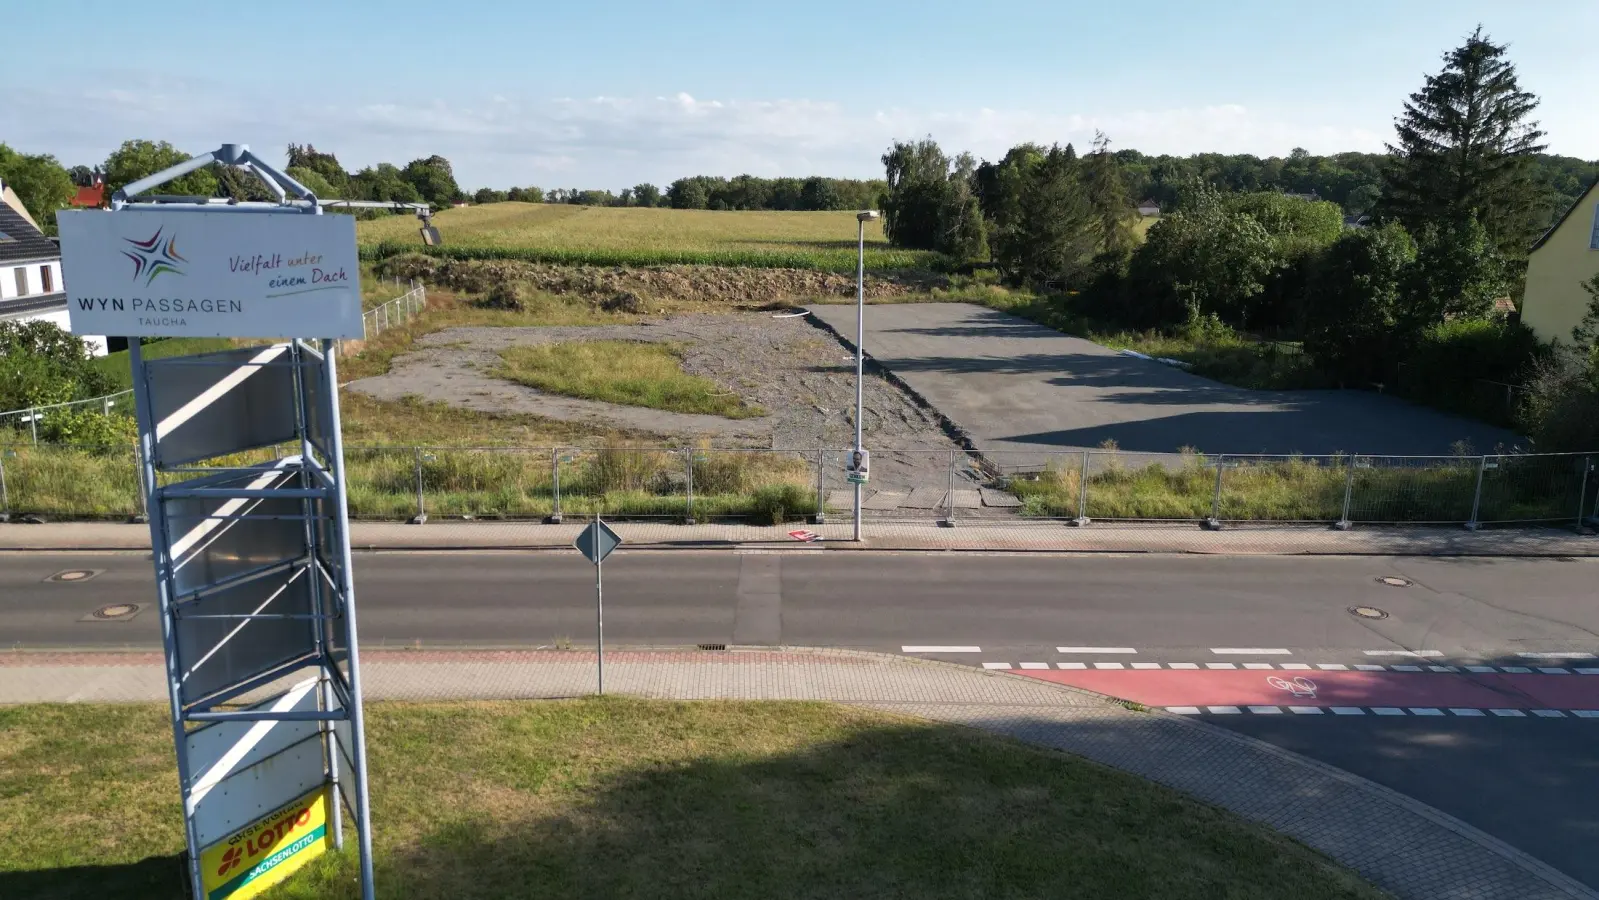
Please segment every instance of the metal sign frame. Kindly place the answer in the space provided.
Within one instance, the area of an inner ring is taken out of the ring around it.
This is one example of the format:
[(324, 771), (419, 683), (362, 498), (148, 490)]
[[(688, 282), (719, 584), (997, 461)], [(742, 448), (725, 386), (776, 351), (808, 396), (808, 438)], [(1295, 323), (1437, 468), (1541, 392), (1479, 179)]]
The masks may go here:
[[(218, 890), (253, 897), (248, 881), (284, 863), (319, 838), (343, 846), (342, 801), (356, 828), (363, 898), (374, 898), (369, 792), (346, 482), (334, 341), (298, 339), (271, 347), (147, 361), (138, 336), (129, 345), (139, 437), (139, 478), (148, 511), (173, 731), (185, 819), (187, 873), (193, 898), (208, 897), (201, 856), (214, 861), (222, 841), (230, 843), (222, 869), (234, 880)], [(126, 209), (320, 215), (323, 207), (309, 190), (237, 145), (225, 145), (118, 190), (110, 214)], [(207, 198), (140, 195), (213, 161), (255, 173), (279, 200), (275, 203), (216, 203)], [(274, 848), (255, 871), (235, 872), (244, 846)], [(238, 457), (287, 444), (296, 450), (264, 462), (241, 462)], [(331, 820), (278, 849), (273, 842), (320, 818)]]

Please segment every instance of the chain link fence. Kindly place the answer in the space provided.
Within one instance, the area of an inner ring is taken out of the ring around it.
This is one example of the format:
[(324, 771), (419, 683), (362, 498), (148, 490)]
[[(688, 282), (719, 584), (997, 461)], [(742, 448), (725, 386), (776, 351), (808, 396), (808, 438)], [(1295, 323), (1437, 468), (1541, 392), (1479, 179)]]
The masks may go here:
[[(929, 521), (965, 525), (1011, 524), (1028, 521), (1233, 523), (1489, 525), (1564, 524), (1579, 526), (1599, 515), (1599, 453), (1428, 457), (1353, 455), (1293, 456), (1165, 454), (1094, 450), (1017, 453), (930, 449), (874, 451), (870, 481), (862, 489), (863, 520), (880, 522)], [(600, 513), (613, 518), (685, 522), (738, 521), (765, 523), (845, 520), (853, 514), (855, 490), (843, 477), (847, 451), (821, 448), (785, 450), (640, 447), (591, 448), (351, 447), (346, 450), (351, 515), (366, 520), (507, 519), (556, 521)], [(134, 448), (23, 444), (0, 445), (0, 514), (66, 519), (117, 519), (141, 514)]]

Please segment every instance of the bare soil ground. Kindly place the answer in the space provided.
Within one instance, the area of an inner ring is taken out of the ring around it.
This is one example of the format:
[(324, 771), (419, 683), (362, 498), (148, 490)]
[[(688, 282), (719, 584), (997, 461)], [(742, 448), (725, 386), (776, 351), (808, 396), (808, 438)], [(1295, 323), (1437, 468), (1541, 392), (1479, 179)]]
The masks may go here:
[[(830, 333), (811, 324), (809, 317), (779, 318), (765, 311), (681, 316), (633, 324), (550, 327), (456, 327), (418, 338), (415, 351), (396, 357), (388, 373), (351, 382), (346, 388), (380, 399), (396, 400), (409, 395), (483, 412), (534, 414), (551, 418), (668, 435), (685, 443), (706, 443), (712, 446), (810, 450), (846, 448), (853, 440), (854, 360)], [(768, 412), (767, 416), (738, 420), (618, 405), (547, 394), (491, 375), (502, 349), (518, 345), (585, 340), (623, 340), (678, 343), (685, 346), (684, 370), (711, 380)], [(869, 372), (864, 385), (863, 431), (872, 450), (924, 451), (874, 456), (874, 485), (939, 485), (939, 474), (947, 471), (947, 451), (957, 448), (935, 414), (895, 385)]]

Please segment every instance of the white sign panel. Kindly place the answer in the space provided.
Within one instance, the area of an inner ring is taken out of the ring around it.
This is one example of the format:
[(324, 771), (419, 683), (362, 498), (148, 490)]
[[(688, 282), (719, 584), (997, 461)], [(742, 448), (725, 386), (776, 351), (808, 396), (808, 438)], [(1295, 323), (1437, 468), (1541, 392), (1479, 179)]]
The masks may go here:
[(64, 279), (72, 333), (117, 336), (359, 339), (364, 336), (354, 218), (346, 215), (327, 215), (127, 209), (113, 213), (94, 209), (58, 213)]

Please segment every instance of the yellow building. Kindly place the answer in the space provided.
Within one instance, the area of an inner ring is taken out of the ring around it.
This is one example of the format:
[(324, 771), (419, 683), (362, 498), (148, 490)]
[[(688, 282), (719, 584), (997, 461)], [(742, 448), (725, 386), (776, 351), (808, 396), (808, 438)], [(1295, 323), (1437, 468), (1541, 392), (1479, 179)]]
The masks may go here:
[(1572, 208), (1535, 244), (1528, 263), (1521, 319), (1543, 342), (1558, 339), (1571, 344), (1573, 330), (1584, 317), (1590, 297), (1581, 285), (1599, 273), (1599, 182), (1595, 182)]

